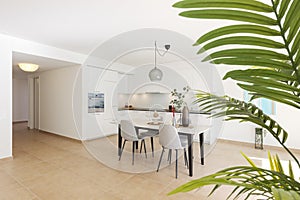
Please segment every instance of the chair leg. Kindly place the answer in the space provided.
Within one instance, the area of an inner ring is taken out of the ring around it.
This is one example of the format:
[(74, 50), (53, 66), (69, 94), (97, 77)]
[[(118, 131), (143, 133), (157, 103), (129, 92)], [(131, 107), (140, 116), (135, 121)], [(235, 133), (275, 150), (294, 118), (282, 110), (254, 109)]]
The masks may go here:
[(176, 163), (175, 167), (176, 175), (176, 180), (178, 176), (178, 149), (175, 149), (176, 155)]
[(141, 141), (140, 150), (140, 155), (142, 151), (142, 148), (144, 140)]
[(152, 153), (152, 157), (154, 157), (154, 143), (153, 139), (154, 141), (153, 137), (149, 138), (151, 139), (151, 143)]
[(167, 160), (168, 162), (170, 159), (170, 150), (169, 148)]
[(119, 160), (120, 161), (122, 155), (125, 145), (125, 144), (127, 140), (124, 140), (122, 148), (120, 153)]
[(184, 155), (185, 165), (187, 166), (187, 170), (189, 168), (189, 164), (187, 159), (187, 155), (185, 147), (184, 149)]
[(172, 149), (169, 149), (168, 158), (169, 164), (171, 164), (172, 156)]
[(143, 144), (144, 144), (144, 148), (145, 156), (147, 159), (147, 154), (146, 147), (145, 140), (142, 140)]
[(132, 153), (132, 165), (134, 165), (134, 155), (136, 144), (135, 140), (134, 142), (133, 140)]
[(162, 151), (159, 162), (157, 170), (158, 173), (160, 167), (162, 158), (164, 153), (164, 149), (166, 148), (162, 147), (163, 148)]

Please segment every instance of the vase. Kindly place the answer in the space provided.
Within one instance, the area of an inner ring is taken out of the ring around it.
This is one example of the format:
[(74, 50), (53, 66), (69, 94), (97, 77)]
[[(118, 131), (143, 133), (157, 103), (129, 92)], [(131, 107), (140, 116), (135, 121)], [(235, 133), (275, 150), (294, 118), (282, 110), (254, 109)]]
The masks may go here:
[(182, 126), (187, 127), (189, 126), (189, 110), (187, 106), (184, 106), (182, 110), (182, 120), (181, 118), (182, 122)]

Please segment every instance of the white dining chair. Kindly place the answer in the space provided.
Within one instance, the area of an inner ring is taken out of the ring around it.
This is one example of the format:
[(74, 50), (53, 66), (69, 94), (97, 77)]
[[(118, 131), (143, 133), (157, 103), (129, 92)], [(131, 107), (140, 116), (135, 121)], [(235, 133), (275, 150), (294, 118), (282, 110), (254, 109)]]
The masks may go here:
[(176, 156), (175, 175), (177, 179), (178, 175), (178, 150), (184, 149), (184, 157), (186, 165), (187, 165), (187, 159), (185, 147), (187, 146), (187, 142), (184, 138), (180, 139), (177, 129), (174, 126), (170, 125), (161, 125), (159, 129), (159, 143), (160, 143), (162, 147), (162, 151), (158, 165), (157, 170), (158, 173), (160, 167), (163, 156), (165, 149), (169, 149), (169, 154), (168, 157), (169, 161), (171, 161), (170, 153), (171, 151), (170, 150), (175, 150)]
[[(150, 130), (146, 131), (142, 130), (142, 132), (141, 130), (139, 134), (138, 132), (139, 137), (142, 138), (150, 138), (151, 146), (152, 153), (152, 157), (154, 157), (154, 137), (158, 136), (158, 131), (152, 131)], [(143, 149), (140, 149), (140, 154), (141, 152), (141, 150)], [(142, 147), (142, 143), (141, 146)]]
[(151, 137), (150, 134), (145, 134), (148, 132), (143, 132), (143, 135), (140, 135), (137, 133), (135, 128), (131, 121), (127, 120), (121, 120), (120, 124), (121, 126), (121, 135), (124, 140), (119, 157), (119, 162), (121, 159), (122, 155), (125, 145), (127, 141), (131, 141), (133, 142), (132, 147), (132, 165), (134, 165), (134, 153), (139, 141), (141, 142), (141, 147), (140, 152), (142, 151), (142, 147), (144, 147), (145, 156), (147, 159), (147, 155), (145, 142), (145, 138)]

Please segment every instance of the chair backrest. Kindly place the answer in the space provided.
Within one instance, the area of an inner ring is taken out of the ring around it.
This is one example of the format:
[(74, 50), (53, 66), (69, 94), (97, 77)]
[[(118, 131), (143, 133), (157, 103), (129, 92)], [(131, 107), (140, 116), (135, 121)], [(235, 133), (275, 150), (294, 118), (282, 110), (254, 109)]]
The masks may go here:
[(121, 123), (121, 136), (125, 139), (131, 141), (137, 141), (138, 139), (137, 133), (136, 132), (136, 128), (135, 130), (134, 126), (131, 121), (127, 120), (121, 120), (120, 125)]
[(162, 124), (164, 125), (160, 125), (159, 130), (159, 143), (164, 147), (170, 149), (181, 149), (184, 147), (182, 147), (180, 139), (178, 133), (177, 129), (173, 126), (172, 125), (168, 125)]

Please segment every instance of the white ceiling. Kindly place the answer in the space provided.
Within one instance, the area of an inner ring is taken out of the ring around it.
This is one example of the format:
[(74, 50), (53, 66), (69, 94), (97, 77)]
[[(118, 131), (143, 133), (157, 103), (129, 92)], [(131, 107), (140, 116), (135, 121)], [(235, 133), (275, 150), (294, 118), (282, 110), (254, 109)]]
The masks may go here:
[(75, 0), (54, 0), (48, 1), (28, 0), (24, 1), (18, 0), (0, 0), (0, 33), (9, 35), (25, 39), (76, 52), (87, 54), (101, 43), (110, 38), (121, 33), (142, 28), (161, 28), (176, 31), (195, 39), (208, 27), (212, 24), (210, 21), (202, 22), (198, 20), (184, 18), (178, 16), (180, 10), (171, 7), (177, 1), (173, 0)]
[[(24, 1), (20, 0), (0, 0), (0, 34), (4, 34), (68, 50), (79, 53), (88, 54), (99, 45), (111, 38), (125, 32), (145, 28), (156, 28), (165, 29), (177, 32), (195, 40), (201, 35), (208, 30), (220, 25), (218, 22), (214, 21), (190, 19), (177, 16), (181, 10), (171, 7), (177, 0), (75, 0), (53, 0), (49, 1), (29, 0)], [(18, 54), (14, 54), (15, 63), (24, 60), (24, 56), (19, 58)], [(28, 55), (26, 62), (33, 62), (36, 57)], [(123, 61), (128, 64), (129, 58)], [(44, 71), (44, 63), (40, 68)], [(135, 64), (139, 63), (138, 59)], [(68, 64), (64, 62), (62, 65)], [(54, 60), (49, 60), (50, 63)], [(52, 62), (51, 66), (54, 66)]]

